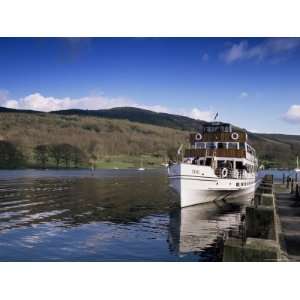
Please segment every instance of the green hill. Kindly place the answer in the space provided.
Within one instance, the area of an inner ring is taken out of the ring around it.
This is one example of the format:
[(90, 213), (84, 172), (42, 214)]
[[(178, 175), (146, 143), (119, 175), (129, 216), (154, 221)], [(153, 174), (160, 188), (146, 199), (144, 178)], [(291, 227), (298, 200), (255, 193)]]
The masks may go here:
[[(130, 107), (122, 107), (104, 110), (82, 110), (76, 109), (59, 111), (47, 113), (0, 108), (0, 139), (11, 141), (23, 154), (26, 164), (34, 165), (34, 149), (37, 145), (50, 144), (68, 144), (78, 147), (84, 155), (84, 165), (89, 165), (93, 160), (99, 166), (111, 167), (115, 165), (126, 167), (140, 165), (140, 157), (144, 156), (143, 161), (152, 165), (156, 165), (166, 160), (168, 155), (174, 155), (175, 149), (182, 143), (188, 144), (188, 132), (200, 130), (205, 122), (182, 116), (156, 112)], [(300, 136), (294, 135), (272, 134), (260, 134), (248, 132), (250, 143), (254, 146), (262, 163), (270, 167), (294, 167), (296, 155), (300, 155)], [(55, 164), (51, 159), (48, 163)]]
[[(152, 111), (136, 108), (123, 107), (104, 110), (68, 110), (53, 112), (62, 115), (72, 115), (89, 116), (110, 118), (117, 119), (123, 119), (146, 124), (154, 124), (160, 126), (183, 130), (192, 131), (201, 130), (202, 125), (206, 123), (205, 121), (197, 120), (183, 116), (164, 113), (157, 113)], [(256, 148), (260, 161), (268, 167), (295, 167), (295, 159), (298, 154), (300, 157), (300, 136), (294, 135), (272, 134), (258, 134), (249, 132), (249, 139), (251, 144)]]
[(144, 166), (157, 166), (167, 161), (168, 155), (173, 155), (180, 143), (188, 143), (188, 132), (170, 128), (132, 122), (130, 121), (90, 117), (55, 115), (57, 114), (41, 113), (3, 112), (0, 115), (0, 168), (6, 168), (23, 166), (28, 167), (42, 166), (54, 168), (57, 164), (56, 159), (59, 155), (59, 166), (64, 167), (79, 165), (87, 167), (93, 165), (97, 167), (138, 167), (142, 162)]
[(289, 167), (294, 168), (296, 164), (296, 156), (300, 156), (300, 136), (296, 135), (272, 134), (257, 134), (249, 133), (249, 138), (250, 142), (254, 147), (257, 151), (260, 162), (269, 167)]
[(92, 116), (97, 117), (113, 119), (119, 119), (142, 123), (183, 130), (199, 130), (206, 121), (197, 120), (187, 117), (179, 115), (175, 115), (166, 113), (159, 113), (148, 110), (132, 107), (117, 107), (117, 108), (98, 110), (85, 110), (75, 109), (56, 111), (50, 112), (54, 114), (65, 115)]

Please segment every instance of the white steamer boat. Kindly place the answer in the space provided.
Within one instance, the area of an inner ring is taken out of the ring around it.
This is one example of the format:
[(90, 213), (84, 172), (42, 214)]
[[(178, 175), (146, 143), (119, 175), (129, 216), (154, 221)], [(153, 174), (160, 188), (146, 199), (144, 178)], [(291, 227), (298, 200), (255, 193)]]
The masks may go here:
[(210, 122), (203, 126), (202, 132), (194, 133), (190, 135), (191, 148), (185, 150), (182, 158), (182, 162), (170, 164), (168, 170), (168, 175), (171, 187), (180, 195), (180, 206), (184, 207), (217, 200), (236, 198), (246, 194), (253, 195), (256, 185), (256, 175), (258, 164), (255, 151), (248, 143), (248, 137), (246, 131), (236, 130), (232, 130), (231, 124), (216, 122)]

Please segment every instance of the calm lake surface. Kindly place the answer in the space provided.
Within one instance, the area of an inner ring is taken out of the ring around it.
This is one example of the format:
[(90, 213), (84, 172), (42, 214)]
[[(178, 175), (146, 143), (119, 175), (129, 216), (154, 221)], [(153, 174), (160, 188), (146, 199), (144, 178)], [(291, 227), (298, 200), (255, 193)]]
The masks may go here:
[(176, 204), (177, 196), (169, 189), (166, 169), (148, 170), (143, 172), (134, 170), (96, 170), (93, 174), (88, 170), (61, 170), (57, 171), (47, 170), (43, 171), (35, 170), (0, 171), (0, 261), (213, 261), (218, 260), (219, 246), (218, 242), (225, 233), (238, 227), (244, 204), (213, 204), (196, 206), (180, 210)]

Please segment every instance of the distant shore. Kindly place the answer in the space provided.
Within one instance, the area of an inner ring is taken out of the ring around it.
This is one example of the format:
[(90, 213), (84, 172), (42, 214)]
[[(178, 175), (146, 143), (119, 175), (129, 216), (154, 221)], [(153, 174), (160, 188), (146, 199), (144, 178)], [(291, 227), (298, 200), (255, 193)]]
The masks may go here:
[(163, 167), (165, 160), (161, 157), (157, 157), (150, 155), (146, 155), (134, 156), (121, 155), (109, 156), (105, 156), (100, 159), (92, 161), (87, 161), (79, 163), (76, 166), (73, 164), (66, 165), (62, 162), (58, 167), (54, 161), (47, 161), (44, 166), (34, 160), (30, 160), (26, 163), (16, 164), (10, 167), (6, 165), (0, 166), (0, 170), (3, 169), (46, 169), (57, 170), (64, 169), (62, 170), (73, 169), (130, 169), (143, 167), (148, 169), (151, 168), (156, 168)]

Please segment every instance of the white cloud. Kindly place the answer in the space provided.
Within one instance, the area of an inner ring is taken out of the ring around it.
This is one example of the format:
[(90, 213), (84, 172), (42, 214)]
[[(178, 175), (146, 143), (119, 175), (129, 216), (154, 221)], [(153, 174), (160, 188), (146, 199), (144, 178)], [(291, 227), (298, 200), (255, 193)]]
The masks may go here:
[(123, 98), (109, 98), (102, 96), (90, 96), (74, 99), (69, 97), (61, 98), (50, 97), (46, 97), (39, 93), (34, 93), (18, 100), (7, 100), (2, 104), (6, 107), (18, 109), (26, 109), (43, 111), (48, 112), (48, 111), (61, 110), (73, 108), (88, 109), (95, 109), (110, 108), (118, 106), (129, 106), (133, 104), (130, 100)]
[(46, 112), (58, 110), (73, 109), (75, 108), (80, 109), (94, 110), (99, 109), (107, 109), (115, 107), (120, 107), (129, 106), (141, 108), (159, 112), (167, 112), (168, 108), (158, 105), (149, 106), (145, 105), (141, 105), (129, 99), (121, 97), (111, 98), (103, 96), (90, 96), (79, 98), (73, 98), (67, 97), (63, 98), (47, 97), (39, 93), (35, 93), (27, 96), (23, 98), (16, 100), (13, 99), (9, 100), (5, 100), (2, 105), (9, 108), (20, 109), (25, 109), (42, 111)]
[(194, 119), (202, 120), (206, 121), (210, 121), (213, 120), (214, 114), (212, 111), (202, 111), (197, 108), (193, 108), (189, 114), (187, 115), (190, 117)]
[(228, 63), (232, 63), (236, 61), (247, 60), (253, 59), (259, 61), (264, 60), (262, 59), (270, 58), (272, 62), (277, 62), (281, 60), (286, 58), (286, 55), (299, 48), (300, 48), (300, 38), (270, 38), (254, 46), (250, 46), (247, 40), (234, 44), (228, 49), (220, 55), (221, 59)]
[(240, 94), (240, 98), (246, 98), (250, 95), (248, 93), (244, 91), (245, 92), (241, 92)]
[(221, 55), (222, 59), (227, 63), (230, 63), (243, 58), (244, 55), (245, 57), (245, 52), (247, 51), (248, 45), (247, 41), (242, 41), (238, 44), (235, 44), (228, 50)]
[(283, 118), (285, 120), (288, 122), (293, 123), (300, 123), (300, 105), (292, 105), (284, 115)]
[(196, 119), (208, 121), (212, 120), (214, 113), (209, 110), (201, 110), (198, 108), (193, 108), (190, 110), (178, 108), (180, 109), (169, 108), (159, 105), (145, 105), (137, 103), (137, 102), (127, 98), (121, 97), (110, 98), (102, 95), (98, 96), (88, 96), (80, 98), (69, 98), (71, 97), (58, 98), (50, 96), (44, 96), (39, 93), (34, 93), (17, 100), (13, 99), (9, 99), (6, 97), (0, 99), (0, 105), (10, 108), (34, 110), (46, 112), (59, 110), (72, 109), (85, 109), (90, 110), (103, 109), (107, 109), (115, 107), (121, 107), (128, 106), (151, 110), (151, 111), (182, 115)]

